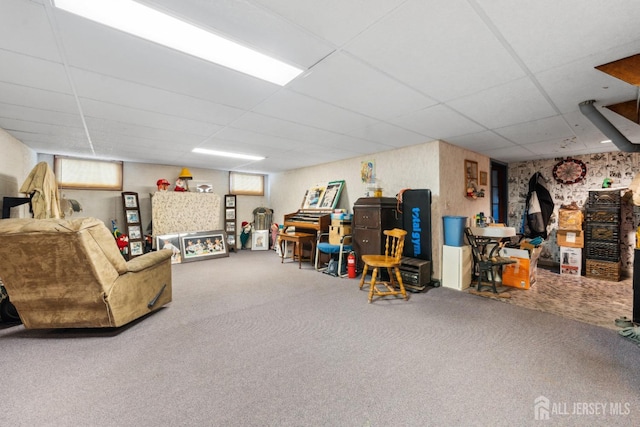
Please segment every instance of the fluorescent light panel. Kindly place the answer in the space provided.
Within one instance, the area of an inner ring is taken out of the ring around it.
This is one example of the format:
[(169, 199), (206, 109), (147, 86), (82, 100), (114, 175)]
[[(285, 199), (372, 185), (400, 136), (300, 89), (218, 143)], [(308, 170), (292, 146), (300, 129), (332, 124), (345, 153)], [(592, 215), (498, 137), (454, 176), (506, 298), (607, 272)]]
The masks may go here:
[(55, 7), (111, 27), (226, 67), (283, 86), (301, 74), (303, 70), (226, 39), (139, 3), (129, 0), (54, 0)]
[(250, 160), (264, 160), (266, 157), (250, 155), (235, 153), (213, 150), (198, 148), (194, 148), (192, 152), (201, 154), (205, 154), (217, 156), (236, 158)]

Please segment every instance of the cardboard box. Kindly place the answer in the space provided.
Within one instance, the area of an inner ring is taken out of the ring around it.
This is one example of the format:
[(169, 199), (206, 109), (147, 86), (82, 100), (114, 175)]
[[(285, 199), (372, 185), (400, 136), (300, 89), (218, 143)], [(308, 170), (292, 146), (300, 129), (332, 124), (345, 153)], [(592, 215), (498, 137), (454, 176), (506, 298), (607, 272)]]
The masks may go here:
[(559, 214), (558, 225), (560, 229), (573, 230), (581, 230), (583, 222), (584, 216), (583, 212), (580, 210), (560, 209)]
[(584, 246), (584, 230), (567, 230), (557, 229), (557, 244), (562, 247), (583, 248)]
[(349, 225), (351, 224), (351, 220), (336, 219), (332, 219), (331, 222), (331, 226), (338, 227), (342, 226)]
[(582, 249), (578, 248), (570, 247), (566, 247), (560, 246), (560, 275), (564, 274), (577, 276), (581, 276), (582, 258)]
[(510, 257), (517, 262), (513, 264), (505, 265), (502, 272), (502, 285), (525, 289), (529, 289), (535, 283), (537, 274), (537, 265), (539, 257), (542, 251), (542, 247), (537, 247), (530, 251), (525, 249), (504, 248), (500, 251), (500, 255), (504, 257)]
[(330, 226), (329, 235), (329, 244), (339, 245), (341, 238), (345, 235), (351, 235), (351, 226)]

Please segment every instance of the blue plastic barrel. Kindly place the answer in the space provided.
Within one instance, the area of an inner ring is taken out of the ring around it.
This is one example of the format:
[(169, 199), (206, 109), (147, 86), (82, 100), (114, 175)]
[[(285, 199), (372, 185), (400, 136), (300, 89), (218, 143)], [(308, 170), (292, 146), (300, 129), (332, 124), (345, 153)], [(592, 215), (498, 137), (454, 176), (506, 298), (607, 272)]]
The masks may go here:
[(464, 246), (464, 231), (467, 221), (467, 217), (463, 216), (443, 216), (444, 236), (444, 245), (449, 246), (461, 247)]

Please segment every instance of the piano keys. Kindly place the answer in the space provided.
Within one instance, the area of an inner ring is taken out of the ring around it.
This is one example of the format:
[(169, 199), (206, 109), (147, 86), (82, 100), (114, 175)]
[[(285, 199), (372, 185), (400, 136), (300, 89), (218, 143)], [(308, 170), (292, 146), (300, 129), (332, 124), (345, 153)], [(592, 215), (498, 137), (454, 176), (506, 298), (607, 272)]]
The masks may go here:
[(331, 210), (307, 209), (301, 209), (296, 212), (284, 215), (284, 228), (291, 227), (295, 227), (296, 232), (311, 233), (316, 234), (319, 232), (325, 233), (329, 231)]

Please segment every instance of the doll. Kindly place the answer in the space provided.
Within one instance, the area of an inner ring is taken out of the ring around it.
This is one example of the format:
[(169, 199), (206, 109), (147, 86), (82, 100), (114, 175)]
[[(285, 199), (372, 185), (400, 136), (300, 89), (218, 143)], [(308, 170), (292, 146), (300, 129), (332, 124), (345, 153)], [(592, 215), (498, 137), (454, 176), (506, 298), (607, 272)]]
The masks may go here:
[(243, 221), (241, 225), (242, 229), (240, 236), (241, 245), (241, 249), (246, 249), (246, 245), (249, 239), (251, 232), (252, 228), (251, 224), (246, 221)]

